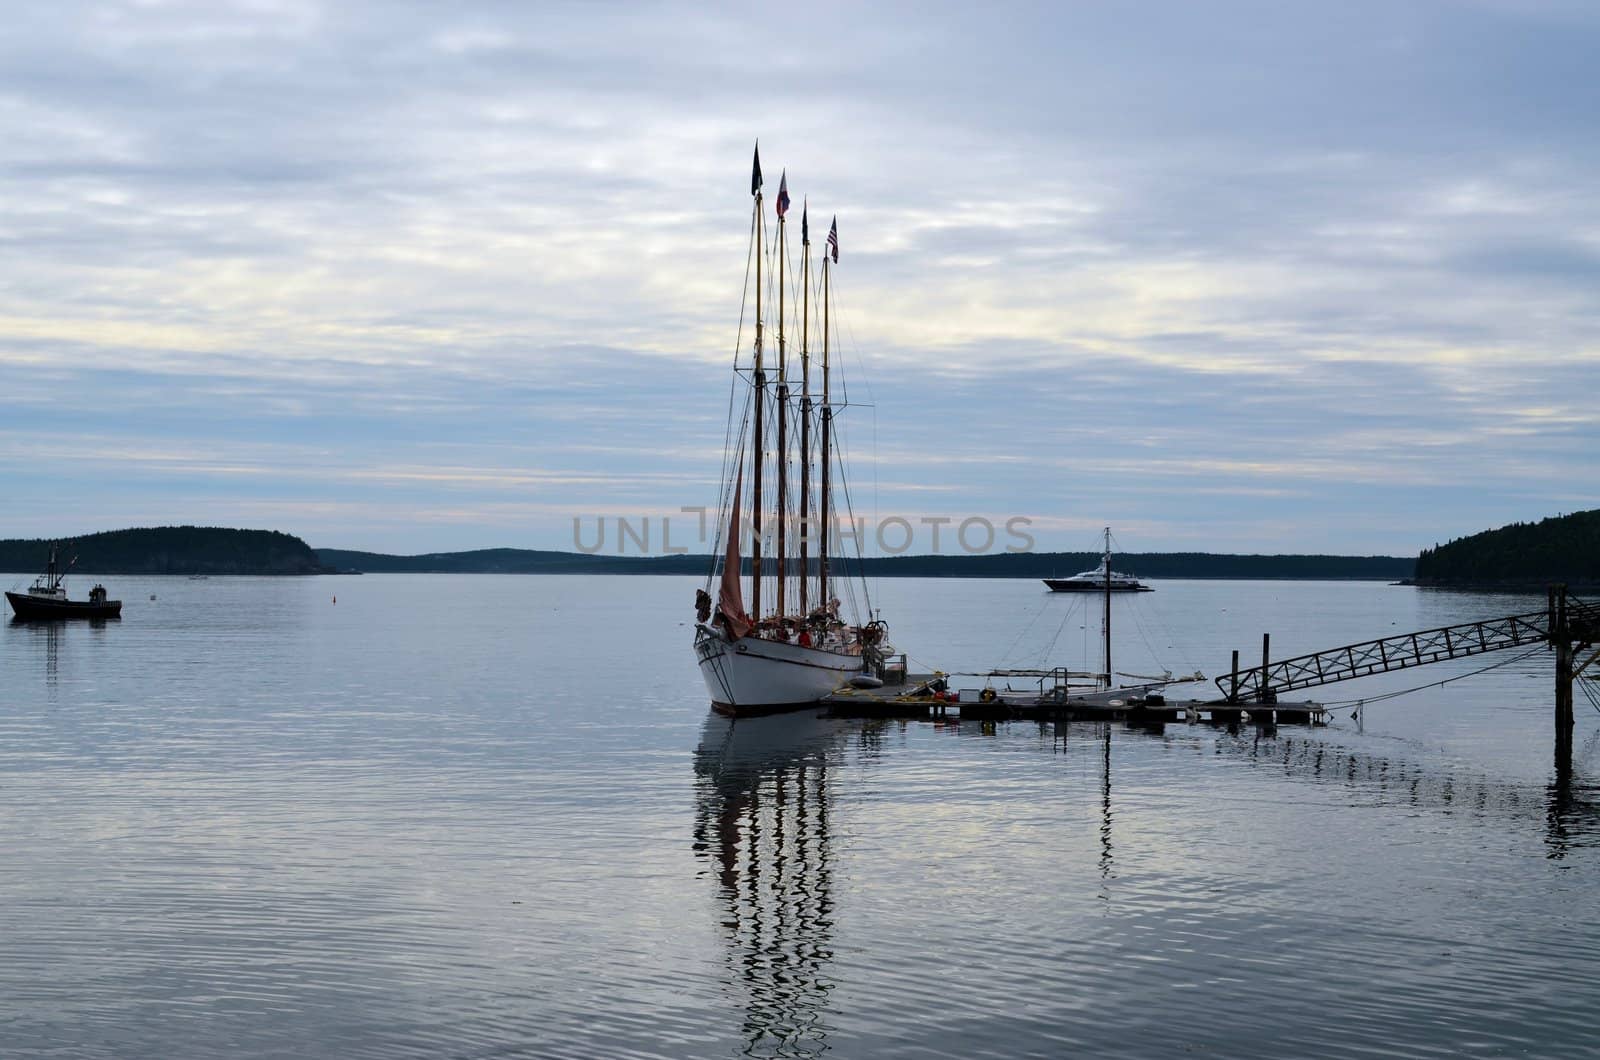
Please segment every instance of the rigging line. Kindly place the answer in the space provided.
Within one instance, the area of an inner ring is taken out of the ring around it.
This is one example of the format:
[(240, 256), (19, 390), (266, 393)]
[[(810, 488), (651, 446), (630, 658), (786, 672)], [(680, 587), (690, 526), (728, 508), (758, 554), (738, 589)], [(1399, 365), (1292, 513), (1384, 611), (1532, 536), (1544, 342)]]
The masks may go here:
[[(730, 383), (719, 492), (718, 513), (719, 525), (727, 505), (727, 499), (732, 480), (732, 462), (739, 448), (730, 448), (729, 443), (734, 433), (733, 416), (736, 395), (740, 380), (738, 373), (738, 363), (743, 341), (743, 330), (748, 310), (751, 271), (756, 249), (758, 219), (752, 211), (750, 239), (747, 244), (747, 259), (744, 279), (741, 289), (741, 308), (733, 359), (733, 371)], [(706, 584), (708, 589), (714, 578), (719, 561), (713, 560)], [(744, 427), (741, 423), (740, 438), (742, 442)], [(744, 417), (748, 418), (748, 403)], [(720, 551), (714, 547), (713, 555)]]
[[(878, 423), (876, 413), (876, 407), (872, 405), (870, 415), (872, 448), (873, 494), (873, 516), (874, 526), (881, 526), (878, 455)], [(881, 597), (881, 575), (874, 582), (874, 591)]]
[(1150, 659), (1158, 665), (1162, 665), (1160, 656), (1151, 641), (1143, 623), (1140, 619), (1136, 593), (1129, 593), (1128, 605), (1125, 610), (1150, 655)]
[[(725, 568), (726, 557), (724, 547), (725, 539), (724, 526), (731, 517), (730, 505), (732, 486), (732, 478), (725, 478), (720, 492), (716, 518), (716, 528), (713, 534), (711, 571), (705, 586), (708, 591), (713, 583)], [(738, 431), (738, 446), (741, 451), (750, 424), (750, 406), (748, 395)], [(737, 528), (731, 528), (733, 533), (737, 533)]]
[(1042, 616), (1051, 599), (1049, 595), (1046, 595), (1028, 623), (1017, 635), (1000, 658), (1002, 664), (1011, 660), (1013, 651)]
[(1597, 712), (1600, 713), (1600, 693), (1597, 693), (1593, 688), (1589, 687), (1589, 683), (1583, 680), (1579, 680), (1575, 682)]
[(1445, 679), (1379, 695), (1344, 701), (1330, 701), (1322, 705), (1330, 708), (1378, 702), (1409, 694), (1432, 687), (1442, 686), (1465, 678), (1482, 674), (1501, 667), (1525, 660), (1547, 649), (1541, 644), (1524, 653), (1479, 669), (1450, 677)]
[[(867, 405), (871, 410), (871, 428), (873, 487), (872, 498), (874, 527), (881, 526), (881, 518), (876, 405), (868, 374), (852, 326), (847, 320), (848, 314), (841, 308), (836, 291), (831, 299), (834, 329), (841, 351), (846, 351), (854, 359), (861, 383), (867, 393)], [(849, 386), (850, 374), (841, 371), (839, 378), (845, 404), (849, 405)], [(881, 575), (875, 581), (881, 591)], [(863, 575), (863, 591), (867, 580)], [(844, 340), (848, 332), (848, 345)]]
[(1078, 599), (1073, 599), (1069, 603), (1066, 613), (1049, 643), (1040, 655), (1038, 665), (1042, 669), (1047, 662), (1068, 622), (1078, 608), (1085, 601)]
[(1194, 664), (1193, 660), (1182, 647), (1183, 641), (1177, 637), (1171, 627), (1162, 616), (1160, 607), (1156, 605), (1153, 620), (1158, 627), (1157, 632), (1167, 644), (1169, 650), (1175, 650), (1186, 672), (1190, 671), (1197, 672), (1201, 669)]
[(1083, 664), (1085, 670), (1089, 669), (1089, 650), (1088, 646), (1091, 634), (1089, 628), (1090, 625), (1086, 609), (1083, 624), (1079, 626), (1082, 633), (1081, 653), (1079, 657)]
[[(871, 611), (871, 598), (866, 585), (864, 562), (864, 543), (861, 539), (862, 535), (851, 534), (856, 546), (856, 571), (853, 579), (847, 578), (846, 583), (857, 618), (864, 623), (872, 620)], [(856, 527), (853, 500), (848, 480), (843, 471), (845, 456), (842, 444), (836, 449), (839, 465), (838, 483), (843, 489), (847, 516), (853, 532)], [(861, 583), (862, 600), (858, 602), (855, 597), (856, 581)], [(865, 603), (865, 611), (860, 607), (860, 603)], [(842, 559), (848, 560), (848, 556), (841, 556)], [(841, 444), (844, 438), (840, 437)]]
[[(844, 333), (848, 330), (850, 342), (848, 348), (856, 361), (857, 369), (861, 376), (861, 385), (867, 392), (868, 403), (876, 403), (866, 370), (852, 326), (846, 322), (846, 316), (835, 303), (834, 309), (835, 329), (841, 340), (841, 346), (844, 347), (843, 339)], [(833, 298), (837, 303), (837, 294)]]
[[(734, 482), (733, 468), (727, 473), (720, 487), (717, 514), (717, 527), (713, 552), (719, 556), (724, 539), (722, 528), (725, 520), (731, 516), (730, 506)], [(734, 454), (741, 454), (749, 433), (751, 418), (751, 392), (747, 391), (734, 442)], [(720, 558), (716, 564), (719, 569), (722, 564)], [(730, 430), (732, 420), (730, 415)]]

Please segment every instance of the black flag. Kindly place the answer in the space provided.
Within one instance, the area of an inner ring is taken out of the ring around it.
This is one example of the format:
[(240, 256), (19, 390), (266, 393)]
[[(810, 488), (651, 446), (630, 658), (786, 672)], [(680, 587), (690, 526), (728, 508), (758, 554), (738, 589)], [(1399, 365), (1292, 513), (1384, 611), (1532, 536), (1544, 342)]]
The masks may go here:
[(802, 219), (802, 241), (803, 245), (809, 245), (808, 223), (807, 216), (807, 205), (805, 200), (803, 200)]
[(759, 193), (763, 183), (759, 158), (759, 146), (758, 143), (755, 149), (751, 189), (751, 193), (753, 196)]

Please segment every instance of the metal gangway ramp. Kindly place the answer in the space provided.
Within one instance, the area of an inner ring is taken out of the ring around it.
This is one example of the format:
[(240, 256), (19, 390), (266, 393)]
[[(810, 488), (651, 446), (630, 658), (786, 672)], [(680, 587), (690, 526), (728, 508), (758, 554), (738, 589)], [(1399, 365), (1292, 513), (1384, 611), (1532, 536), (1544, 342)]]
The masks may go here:
[(1271, 702), (1279, 693), (1516, 647), (1552, 642), (1552, 629), (1570, 630), (1573, 640), (1593, 642), (1595, 629), (1600, 626), (1600, 607), (1562, 595), (1559, 618), (1553, 595), (1550, 609), (1383, 637), (1224, 673), (1215, 682), (1228, 702)]

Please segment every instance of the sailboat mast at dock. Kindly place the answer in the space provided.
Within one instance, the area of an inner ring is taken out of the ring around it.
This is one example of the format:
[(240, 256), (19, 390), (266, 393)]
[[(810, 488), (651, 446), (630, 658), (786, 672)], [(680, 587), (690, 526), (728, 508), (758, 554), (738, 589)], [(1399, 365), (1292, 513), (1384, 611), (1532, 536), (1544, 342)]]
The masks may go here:
[(756, 252), (755, 257), (755, 289), (756, 305), (753, 362), (754, 410), (752, 443), (753, 453), (751, 591), (751, 616), (759, 624), (762, 617), (761, 597), (762, 537), (761, 533), (764, 437), (764, 412), (766, 383), (763, 364), (762, 260), (765, 248), (761, 187), (762, 179), (757, 144), (752, 179), (752, 192), (754, 204)]
[(819, 572), (818, 583), (819, 606), (826, 610), (830, 607), (829, 568), (831, 525), (831, 429), (832, 413), (830, 383), (830, 256), (837, 261), (837, 226), (835, 217), (832, 222), (822, 262), (822, 325), (823, 339), (822, 362), (822, 402), (820, 416)]
[[(831, 331), (832, 263), (837, 261), (837, 223), (829, 231), (821, 283), (823, 341), (820, 409), (811, 389), (810, 336), (811, 268), (807, 214), (802, 211), (803, 289), (798, 403), (787, 356), (787, 211), (790, 205), (785, 172), (776, 199), (776, 246), (767, 246), (759, 156), (755, 155), (751, 183), (754, 217), (751, 228), (756, 317), (746, 402), (731, 404), (725, 457), (726, 545), (711, 563), (705, 587), (696, 594), (695, 652), (714, 710), (735, 716), (812, 708), (841, 686), (872, 687), (904, 683), (906, 659), (887, 644), (885, 623), (873, 617), (866, 583), (852, 581), (850, 616), (834, 598), (829, 552), (834, 480)], [(764, 287), (769, 249), (777, 256), (777, 363), (769, 411)], [(741, 523), (746, 444), (750, 451), (750, 611), (744, 609), (740, 546), (746, 529)], [(775, 518), (772, 564), (774, 587), (763, 607), (763, 524)], [(820, 518), (812, 518), (812, 416), (819, 418)], [(818, 593), (812, 598), (809, 565), (817, 525)], [(799, 461), (798, 504), (791, 490), (789, 463), (797, 444)], [(790, 520), (798, 511), (798, 565), (789, 553), (795, 543)], [(735, 387), (743, 385), (747, 375), (735, 355)], [(776, 459), (772, 492), (765, 485), (768, 461)], [(767, 438), (768, 415), (775, 416), (773, 438)]]
[(1110, 689), (1112, 685), (1111, 650), (1111, 551), (1110, 530), (1108, 525), (1104, 533), (1104, 552), (1103, 557), (1104, 579), (1103, 608), (1104, 664), (1104, 679), (1106, 688)]
[(786, 214), (789, 204), (785, 169), (780, 178), (780, 187), (775, 206), (778, 225), (777, 253), (778, 257), (778, 322), (777, 327), (778, 359), (776, 460), (777, 464), (776, 525), (776, 612), (780, 617), (787, 614), (786, 597), (787, 583), (787, 527), (789, 513), (787, 491), (787, 420), (789, 397), (786, 360), (785, 311)]
[(801, 363), (802, 379), (800, 409), (800, 447), (799, 550), (798, 607), (800, 615), (808, 614), (809, 557), (808, 548), (811, 525), (809, 519), (810, 489), (810, 424), (812, 416), (812, 406), (809, 387), (810, 378), (809, 337), (809, 299), (811, 276), (808, 219), (808, 205), (803, 201), (802, 216), (802, 314)]

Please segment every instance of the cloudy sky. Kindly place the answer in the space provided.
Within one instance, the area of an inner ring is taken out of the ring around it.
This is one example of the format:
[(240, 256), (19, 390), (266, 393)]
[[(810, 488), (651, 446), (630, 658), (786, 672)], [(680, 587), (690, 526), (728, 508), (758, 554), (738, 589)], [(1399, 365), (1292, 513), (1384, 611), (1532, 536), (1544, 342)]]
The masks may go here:
[(746, 261), (751, 143), (759, 136), (771, 194), (781, 167), (816, 218), (839, 214), (838, 305), (853, 407), (844, 418), (859, 511), (908, 517), (1031, 516), (1041, 548), (1084, 548), (1107, 522), (1129, 550), (1403, 552), (1489, 526), (1600, 505), (1600, 77), (1600, 7), (1575, 1), (740, 5), (554, 3), (59, 2), (10, 5), (0, 52), (0, 456), (5, 537), (184, 522), (283, 529), (319, 545), (410, 552), (493, 546), (571, 547), (573, 517), (664, 515), (715, 500)]

